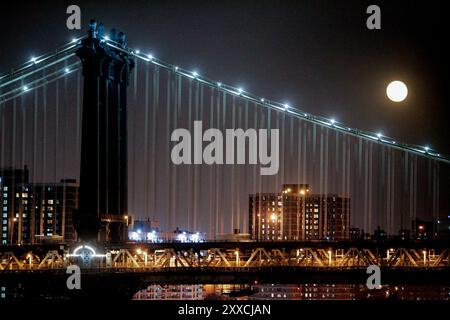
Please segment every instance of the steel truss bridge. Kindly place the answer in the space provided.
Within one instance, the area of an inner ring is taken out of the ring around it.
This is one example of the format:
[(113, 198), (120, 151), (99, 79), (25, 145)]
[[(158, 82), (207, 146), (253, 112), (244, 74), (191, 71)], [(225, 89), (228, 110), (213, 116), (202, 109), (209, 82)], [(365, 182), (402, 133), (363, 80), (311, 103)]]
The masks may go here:
[[(450, 285), (450, 247), (448, 243), (436, 242), (417, 243), (323, 242), (281, 242), (214, 242), (192, 243), (132, 243), (95, 248), (88, 245), (69, 246), (65, 245), (0, 247), (0, 285), (9, 288), (19, 285), (25, 293), (24, 298), (38, 299), (46, 296), (76, 299), (85, 299), (90, 296), (96, 299), (100, 296), (115, 299), (131, 299), (136, 292), (153, 284), (279, 284), (312, 283), (365, 285), (368, 277), (367, 268), (370, 264), (380, 266), (382, 284), (399, 285), (406, 284), (429, 285)], [(67, 291), (66, 282), (68, 278), (67, 267), (75, 264), (81, 267), (82, 290)]]
[[(38, 246), (0, 247), (0, 271), (53, 270), (64, 269), (73, 264), (83, 265), (87, 269), (108, 269), (120, 272), (172, 270), (186, 268), (208, 268), (223, 269), (277, 267), (340, 269), (351, 268), (367, 268), (370, 264), (382, 267), (405, 269), (424, 268), (432, 270), (438, 268), (450, 268), (450, 245), (440, 242), (406, 243), (322, 242), (281, 242), (213, 242), (191, 243), (138, 243), (119, 245), (112, 245), (100, 249), (88, 245), (72, 246)], [(86, 248), (86, 255), (75, 253)]]

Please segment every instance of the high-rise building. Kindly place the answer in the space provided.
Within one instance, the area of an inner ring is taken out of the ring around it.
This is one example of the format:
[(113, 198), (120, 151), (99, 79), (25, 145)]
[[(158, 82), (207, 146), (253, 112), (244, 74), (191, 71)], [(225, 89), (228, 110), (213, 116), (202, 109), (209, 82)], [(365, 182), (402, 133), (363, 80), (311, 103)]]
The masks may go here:
[(344, 240), (349, 239), (350, 205), (350, 198), (346, 196), (342, 196), (334, 194), (322, 195), (313, 195), (308, 184), (284, 184), (281, 193), (259, 193), (250, 195), (249, 202), (249, 230), (253, 240)]
[(35, 205), (34, 210), (35, 214), (34, 225), (34, 242), (39, 242), (44, 240), (53, 239), (69, 242), (77, 240), (73, 220), (73, 212), (78, 206), (79, 185), (75, 179), (64, 179), (57, 183), (40, 183), (31, 185), (32, 197)]
[(1, 245), (29, 243), (32, 235), (31, 225), (32, 216), (31, 212), (32, 206), (29, 195), (29, 185), (28, 187), (29, 172), (26, 166), (22, 169), (18, 169), (10, 167), (6, 168), (0, 168), (0, 202), (2, 203), (1, 210), (2, 217), (1, 222)]
[(70, 179), (63, 180), (59, 183), (29, 183), (29, 170), (25, 166), (24, 169), (6, 168), (0, 168), (0, 186), (1, 218), (0, 222), (1, 232), (1, 245), (18, 244), (27, 244), (50, 240), (65, 241), (69, 242), (77, 240), (72, 216), (74, 211), (78, 206), (78, 197), (79, 187), (76, 180)]

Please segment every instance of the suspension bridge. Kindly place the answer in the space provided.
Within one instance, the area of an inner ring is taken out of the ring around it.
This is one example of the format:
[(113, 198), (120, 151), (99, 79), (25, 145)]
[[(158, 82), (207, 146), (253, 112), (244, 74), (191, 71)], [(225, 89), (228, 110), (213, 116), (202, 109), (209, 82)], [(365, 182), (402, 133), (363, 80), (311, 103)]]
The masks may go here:
[[(80, 205), (75, 219), (77, 232), (83, 241), (96, 242), (98, 230), (106, 226), (102, 240), (108, 244), (96, 249), (86, 244), (50, 248), (43, 245), (28, 245), (24, 240), (37, 232), (40, 224), (22, 208), (32, 200), (21, 199), (19, 212), (3, 212), (3, 230), (20, 228), (18, 246), (8, 246), (6, 240), (0, 248), (0, 274), (6, 276), (62, 274), (68, 265), (87, 257), (90, 264), (84, 266), (93, 272), (115, 275), (121, 273), (147, 277), (144, 283), (166, 281), (169, 274), (179, 274), (177, 281), (190, 280), (193, 273), (209, 275), (200, 281), (235, 281), (246, 273), (254, 275), (255, 281), (278, 271), (295, 276), (295, 272), (352, 271), (360, 275), (371, 263), (390, 270), (425, 270), (448, 273), (449, 249), (447, 244), (376, 244), (277, 242), (253, 242), (223, 243), (211, 241), (195, 244), (128, 244), (125, 239), (125, 219), (130, 216), (159, 220), (163, 229), (172, 230), (179, 226), (206, 232), (209, 240), (236, 229), (246, 231), (248, 227), (248, 194), (274, 191), (282, 183), (307, 182), (319, 194), (336, 193), (352, 196), (351, 224), (371, 232), (378, 225), (391, 234), (410, 227), (417, 217), (432, 221), (432, 234), (437, 232), (439, 222), (447, 213), (442, 198), (448, 188), (448, 181), (439, 178), (448, 174), (449, 158), (430, 147), (404, 143), (385, 134), (349, 127), (335, 119), (304, 112), (294, 105), (276, 101), (206, 77), (196, 70), (190, 70), (165, 62), (149, 53), (128, 47), (125, 35), (112, 30), (107, 37), (102, 26), (92, 21), (88, 35), (72, 41), (50, 53), (38, 56), (0, 76), (0, 167), (29, 165), (32, 182), (55, 181), (67, 177), (80, 178)], [(201, 120), (205, 128), (280, 129), (280, 171), (272, 176), (261, 176), (257, 165), (174, 165), (171, 160), (171, 131), (183, 127), (192, 132), (195, 120)]]

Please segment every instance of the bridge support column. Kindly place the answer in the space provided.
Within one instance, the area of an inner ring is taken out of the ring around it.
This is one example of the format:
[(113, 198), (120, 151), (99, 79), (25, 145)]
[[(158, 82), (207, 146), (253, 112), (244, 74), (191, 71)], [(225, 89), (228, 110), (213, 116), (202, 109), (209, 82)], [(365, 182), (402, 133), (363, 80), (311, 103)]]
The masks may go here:
[(81, 46), (76, 52), (83, 65), (84, 88), (83, 105), (79, 208), (75, 215), (77, 233), (81, 240), (122, 241), (126, 235), (125, 217), (127, 213), (127, 100), (126, 94), (130, 72), (134, 65), (130, 55), (126, 52), (125, 35), (121, 32), (117, 38), (115, 30), (111, 30), (110, 39), (117, 42), (113, 44), (125, 50), (115, 49), (107, 45), (103, 37), (104, 30), (102, 24), (91, 21), (89, 29), (89, 36), (81, 42)]

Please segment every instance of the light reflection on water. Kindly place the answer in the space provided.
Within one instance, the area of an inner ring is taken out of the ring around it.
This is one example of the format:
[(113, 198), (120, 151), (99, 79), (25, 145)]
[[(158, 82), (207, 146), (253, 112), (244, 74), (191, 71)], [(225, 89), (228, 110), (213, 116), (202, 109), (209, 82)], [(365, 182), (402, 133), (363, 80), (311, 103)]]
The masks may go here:
[(275, 284), (263, 285), (258, 284), (250, 285), (241, 284), (231, 285), (152, 285), (145, 289), (138, 292), (134, 297), (135, 300), (450, 300), (450, 286), (424, 285), (383, 285), (381, 289), (375, 290), (369, 290), (365, 285), (345, 284), (285, 284), (279, 285)]

